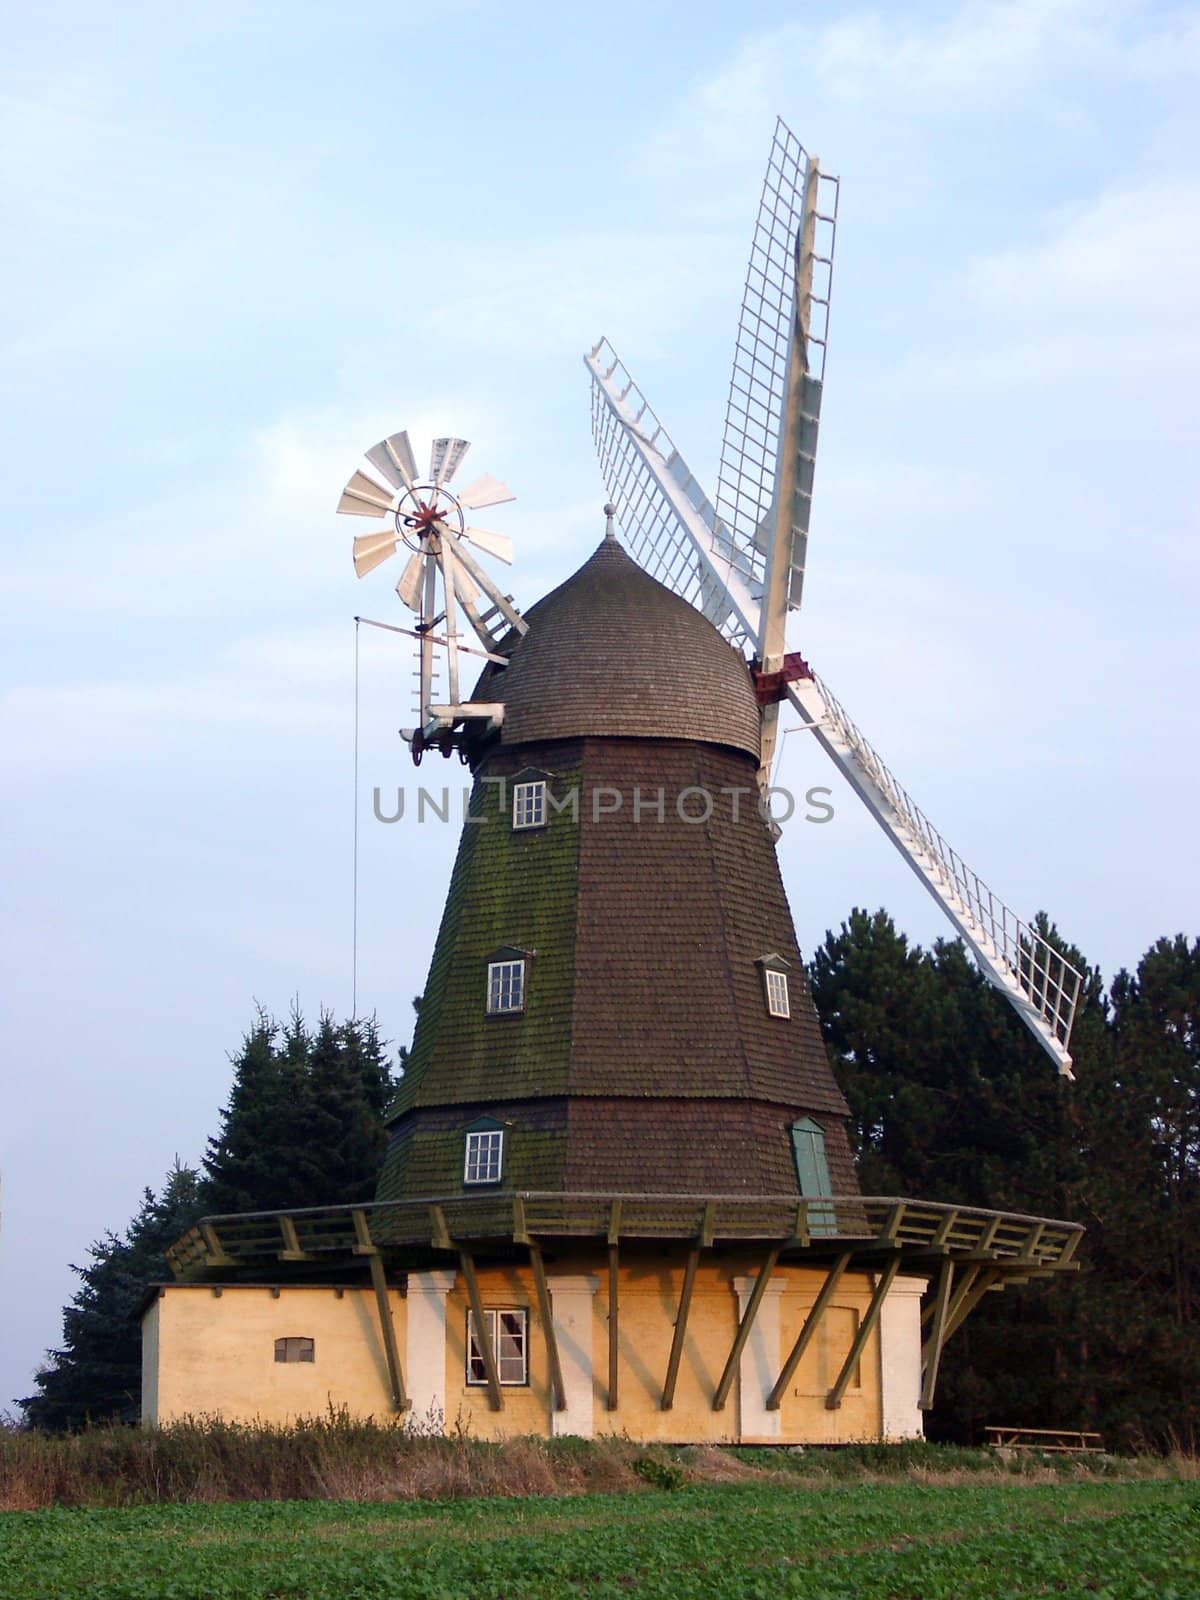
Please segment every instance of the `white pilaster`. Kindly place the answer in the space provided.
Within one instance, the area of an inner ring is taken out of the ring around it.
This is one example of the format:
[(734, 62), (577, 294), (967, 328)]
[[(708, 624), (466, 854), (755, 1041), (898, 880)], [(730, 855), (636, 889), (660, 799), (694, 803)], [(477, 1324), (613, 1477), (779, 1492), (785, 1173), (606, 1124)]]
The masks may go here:
[(591, 1439), (594, 1430), (593, 1349), (593, 1300), (601, 1282), (597, 1276), (581, 1275), (548, 1278), (553, 1320), (564, 1384), (566, 1407), (563, 1411), (551, 1410), (551, 1428), (554, 1435), (575, 1435)]
[[(739, 1436), (742, 1441), (761, 1441), (779, 1438), (781, 1431), (781, 1411), (767, 1411), (766, 1402), (780, 1373), (781, 1312), (780, 1303), (785, 1283), (781, 1278), (767, 1284), (739, 1364), (738, 1384), (739, 1404)], [(738, 1298), (739, 1325), (756, 1282), (756, 1277), (740, 1276), (731, 1280)]]
[(881, 1371), (882, 1437), (886, 1440), (898, 1440), (923, 1436), (923, 1415), (919, 1407), (921, 1383), (921, 1297), (927, 1286), (923, 1278), (897, 1276), (884, 1300), (880, 1315), (879, 1330)]
[(410, 1419), (418, 1426), (432, 1423), (443, 1429), (446, 1421), (446, 1297), (454, 1286), (457, 1274), (453, 1269), (409, 1274), (407, 1294), (406, 1387), (411, 1403)]

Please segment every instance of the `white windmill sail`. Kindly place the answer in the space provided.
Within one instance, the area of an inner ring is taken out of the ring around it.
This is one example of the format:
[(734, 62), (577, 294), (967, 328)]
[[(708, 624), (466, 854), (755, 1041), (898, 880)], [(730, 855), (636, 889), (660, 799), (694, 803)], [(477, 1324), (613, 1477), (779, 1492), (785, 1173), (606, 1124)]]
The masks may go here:
[[(1068, 1044), (1083, 977), (1058, 951), (1006, 906), (962, 860), (906, 792), (819, 679), (786, 659), (786, 614), (801, 601), (825, 359), (838, 187), (780, 121), (776, 127), (755, 232), (738, 329), (716, 501), (710, 501), (648, 403), (605, 339), (584, 358), (592, 379), (593, 433), (606, 483), (631, 552), (646, 570), (706, 614), (735, 646), (755, 655), (764, 674), (783, 672), (779, 687), (969, 946), (985, 975), (1005, 995), (1065, 1076), (1072, 1072)], [(764, 779), (770, 763), (778, 704), (764, 708)]]

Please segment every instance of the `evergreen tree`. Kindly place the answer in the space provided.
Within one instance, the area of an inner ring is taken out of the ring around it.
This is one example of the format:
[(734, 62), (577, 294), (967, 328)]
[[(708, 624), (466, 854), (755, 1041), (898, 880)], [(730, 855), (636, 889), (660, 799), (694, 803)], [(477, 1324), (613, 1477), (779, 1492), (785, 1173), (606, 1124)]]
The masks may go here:
[(260, 1011), (235, 1061), (234, 1085), (217, 1136), (209, 1141), (200, 1195), (209, 1213), (286, 1209), (347, 1203), (370, 1199), (386, 1142), (382, 1117), (395, 1089), (375, 1020), (338, 1022), (323, 1012), (313, 1033), (296, 1007), (284, 1027)]
[(91, 1421), (136, 1421), (140, 1415), (141, 1351), (138, 1306), (149, 1284), (170, 1278), (164, 1251), (200, 1216), (197, 1173), (177, 1163), (158, 1195), (146, 1188), (138, 1213), (123, 1236), (110, 1232), (91, 1246), (89, 1265), (71, 1268), (83, 1281), (63, 1316), (63, 1348), (49, 1353), (48, 1363), (35, 1377), (39, 1393), (20, 1401), (28, 1425), (57, 1432), (80, 1427)]

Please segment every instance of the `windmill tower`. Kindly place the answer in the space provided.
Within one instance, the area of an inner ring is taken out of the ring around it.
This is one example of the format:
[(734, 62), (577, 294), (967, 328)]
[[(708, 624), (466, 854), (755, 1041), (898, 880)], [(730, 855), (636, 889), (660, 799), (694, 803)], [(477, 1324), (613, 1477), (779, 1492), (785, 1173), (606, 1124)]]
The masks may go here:
[[(206, 1220), (171, 1253), (179, 1281), (154, 1306), (158, 1396), (167, 1328), (186, 1324), (181, 1304), (219, 1277), (274, 1285), (237, 1326), (247, 1372), (263, 1357), (268, 1332), (305, 1316), (338, 1331), (327, 1391), (264, 1370), (254, 1401), (294, 1415), (301, 1397), (466, 1419), (478, 1433), (622, 1431), (644, 1439), (791, 1442), (914, 1435), (933, 1400), (942, 1346), (987, 1291), (1068, 1270), (1081, 1230), (1069, 1223), (858, 1193), (846, 1132), (846, 1105), (828, 1066), (762, 800), (782, 706), (791, 702), (1061, 1069), (1069, 1069), (1068, 1038), (1079, 977), (963, 867), (786, 639), (787, 613), (800, 604), (819, 415), (837, 187), (780, 124), (776, 132), (743, 305), (717, 497), (710, 501), (606, 342), (589, 353), (595, 434), (611, 497), (604, 537), (577, 573), (522, 614), (464, 547), (507, 555), (499, 536), (468, 529), (463, 511), (511, 497), (490, 478), (454, 499), (448, 486), (465, 444), (438, 440), (425, 484), (404, 433), (367, 452), (385, 482), (355, 473), (339, 509), (389, 520), (354, 543), (360, 574), (410, 542), (398, 592), (418, 616), (420, 703), (411, 752), (460, 753), (475, 781), (374, 1205)], [(237, 1411), (218, 1383), (202, 1396), (177, 1390), (159, 1407)], [(458, 653), (486, 657), (471, 695), (460, 699)], [(230, 1317), (226, 1295), (207, 1303), (209, 1321)], [(445, 650), (446, 695), (434, 673), (433, 650)], [(477, 638), (461, 644), (460, 610)]]

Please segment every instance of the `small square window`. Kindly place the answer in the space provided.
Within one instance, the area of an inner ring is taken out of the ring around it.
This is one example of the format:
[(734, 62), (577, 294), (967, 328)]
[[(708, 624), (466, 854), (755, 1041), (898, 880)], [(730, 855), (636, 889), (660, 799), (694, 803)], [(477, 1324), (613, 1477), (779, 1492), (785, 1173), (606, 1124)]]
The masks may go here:
[[(501, 1386), (522, 1386), (528, 1383), (527, 1311), (523, 1309), (487, 1309), (483, 1312), (487, 1334), (491, 1342)], [(477, 1338), (474, 1314), (468, 1311), (466, 1379), (469, 1386), (479, 1386), (487, 1383), (486, 1367), (481, 1346)]]
[(274, 1358), (276, 1363), (304, 1362), (313, 1363), (315, 1359), (315, 1348), (314, 1339), (307, 1337), (285, 1337), (274, 1340)]
[(514, 829), (524, 829), (540, 827), (546, 823), (546, 784), (544, 780), (515, 783), (513, 794), (512, 824)]
[(525, 964), (524, 959), (490, 962), (488, 967), (487, 1012), (493, 1014), (520, 1012), (524, 1008)]
[(470, 1132), (466, 1133), (464, 1171), (464, 1183), (471, 1184), (497, 1183), (501, 1180), (503, 1151), (503, 1131), (499, 1129)]
[(773, 1017), (790, 1018), (790, 1007), (787, 976), (784, 972), (768, 968), (765, 972), (766, 992), (768, 1013)]

